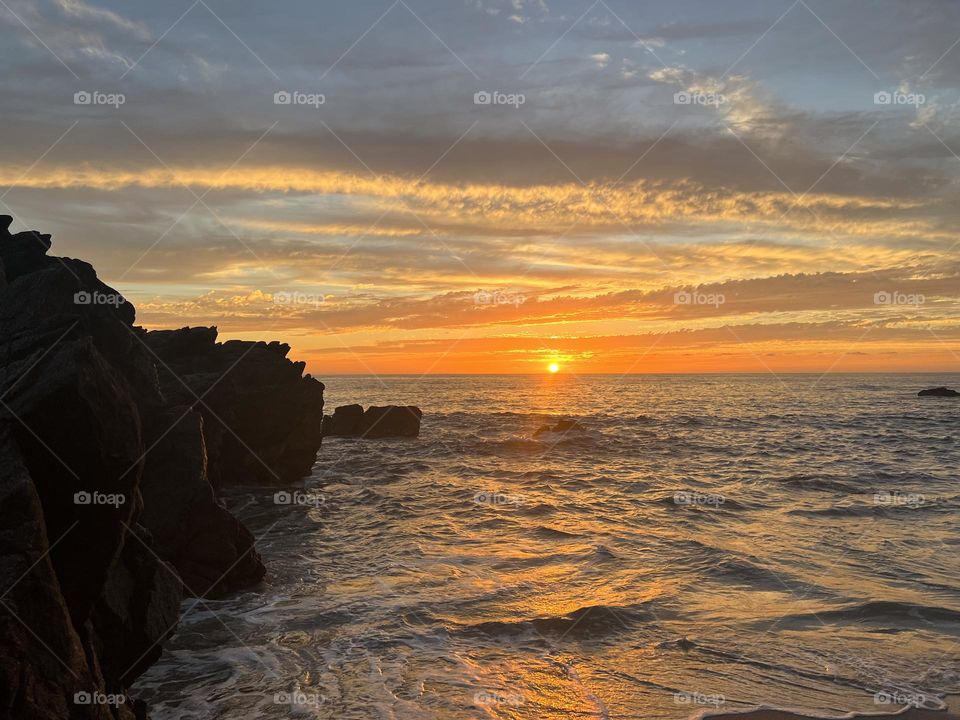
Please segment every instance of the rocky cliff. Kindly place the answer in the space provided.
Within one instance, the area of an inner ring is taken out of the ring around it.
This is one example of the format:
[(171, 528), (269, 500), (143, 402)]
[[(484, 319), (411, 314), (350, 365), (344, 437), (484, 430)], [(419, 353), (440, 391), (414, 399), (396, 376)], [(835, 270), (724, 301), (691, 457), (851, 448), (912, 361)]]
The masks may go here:
[(82, 261), (49, 256), (50, 236), (33, 232), (9, 233), (10, 217), (0, 216), (0, 663), (0, 718), (144, 718), (146, 709), (126, 697), (125, 688), (159, 656), (163, 642), (175, 629), (182, 595), (215, 596), (258, 582), (266, 573), (249, 531), (216, 500), (215, 487), (237, 484), (284, 484), (308, 473), (320, 444), (324, 385), (303, 374), (303, 364), (287, 360), (287, 345), (244, 342), (217, 343), (215, 327), (149, 332), (135, 326), (135, 309)]

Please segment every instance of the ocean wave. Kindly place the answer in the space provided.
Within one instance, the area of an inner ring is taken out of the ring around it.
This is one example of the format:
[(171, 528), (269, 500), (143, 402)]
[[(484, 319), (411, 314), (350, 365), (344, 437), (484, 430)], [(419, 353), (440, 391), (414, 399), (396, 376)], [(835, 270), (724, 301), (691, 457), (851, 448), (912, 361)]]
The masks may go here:
[[(909, 627), (916, 627), (923, 624), (937, 624), (938, 630), (945, 631), (944, 623), (956, 624), (960, 625), (960, 611), (938, 606), (923, 605), (899, 601), (869, 601), (843, 608), (826, 609), (821, 611), (782, 616), (781, 622), (797, 625), (808, 623), (819, 623), (823, 621), (876, 622), (887, 622), (894, 621), (902, 623)], [(955, 628), (954, 632), (960, 631), (960, 628)]]
[(517, 637), (531, 632), (544, 636), (562, 636), (578, 639), (585, 639), (617, 633), (636, 624), (655, 622), (657, 618), (651, 606), (647, 604), (622, 606), (598, 605), (580, 607), (564, 615), (508, 620), (492, 620), (460, 625), (454, 622), (453, 626), (456, 632), (465, 633), (481, 633), (495, 637)]

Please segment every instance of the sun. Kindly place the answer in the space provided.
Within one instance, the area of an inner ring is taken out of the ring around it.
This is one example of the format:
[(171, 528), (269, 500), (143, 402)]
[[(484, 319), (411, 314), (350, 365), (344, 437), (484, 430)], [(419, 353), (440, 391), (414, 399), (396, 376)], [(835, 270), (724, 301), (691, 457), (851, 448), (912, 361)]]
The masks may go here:
[(555, 362), (549, 364), (547, 369), (551, 373), (557, 373), (559, 370), (559, 364)]

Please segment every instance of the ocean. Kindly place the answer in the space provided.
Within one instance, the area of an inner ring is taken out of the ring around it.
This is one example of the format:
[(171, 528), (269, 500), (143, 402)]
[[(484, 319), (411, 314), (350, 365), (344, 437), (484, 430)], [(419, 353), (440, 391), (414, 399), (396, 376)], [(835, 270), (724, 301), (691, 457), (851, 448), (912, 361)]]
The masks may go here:
[[(326, 377), (328, 411), (341, 404), (416, 404), (425, 412), (418, 440), (326, 439), (311, 476), (299, 488), (231, 490), (224, 501), (253, 531), (270, 574), (266, 584), (222, 601), (184, 601), (182, 625), (160, 659), (135, 686), (156, 720), (232, 718), (430, 719), (505, 718), (576, 720), (591, 718), (679, 719), (764, 705), (802, 710), (815, 716), (893, 711), (906, 704), (938, 709), (943, 695), (960, 692), (960, 466), (959, 399), (917, 398), (917, 390), (938, 385), (960, 386), (960, 374), (829, 375), (553, 376)], [(533, 434), (559, 418), (575, 418), (584, 432)]]

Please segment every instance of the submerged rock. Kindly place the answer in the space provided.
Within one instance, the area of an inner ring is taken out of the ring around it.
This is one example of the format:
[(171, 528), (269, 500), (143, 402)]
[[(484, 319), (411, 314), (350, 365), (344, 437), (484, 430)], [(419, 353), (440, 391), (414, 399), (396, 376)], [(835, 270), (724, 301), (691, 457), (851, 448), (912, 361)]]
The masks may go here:
[(585, 432), (586, 428), (581, 424), (575, 420), (571, 419), (560, 419), (553, 425), (543, 425), (534, 432), (534, 437), (549, 433)]
[(333, 415), (325, 417), (323, 423), (324, 436), (353, 437), (368, 439), (379, 439), (395, 437), (418, 437), (423, 412), (417, 406), (371, 406), (366, 411), (358, 404), (337, 407)]
[(918, 392), (918, 396), (952, 397), (960, 397), (960, 392), (944, 387), (939, 387), (935, 388), (925, 389)]

